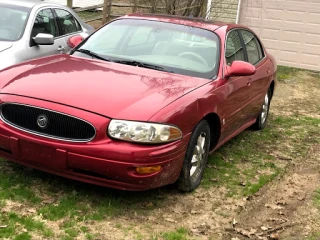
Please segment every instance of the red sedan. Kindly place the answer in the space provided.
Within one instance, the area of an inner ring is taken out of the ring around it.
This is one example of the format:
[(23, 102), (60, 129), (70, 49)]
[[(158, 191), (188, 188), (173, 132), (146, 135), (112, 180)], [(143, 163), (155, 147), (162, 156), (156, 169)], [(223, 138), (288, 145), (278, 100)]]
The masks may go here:
[(38, 59), (10, 67), (0, 72), (1, 101), (0, 110), (0, 156), (24, 165), (69, 178), (104, 186), (128, 190), (144, 190), (158, 187), (176, 182), (181, 191), (191, 191), (199, 186), (210, 153), (251, 125), (258, 129), (263, 129), (266, 125), (270, 103), (274, 89), (276, 77), (276, 64), (274, 58), (268, 54), (257, 36), (248, 28), (240, 25), (210, 22), (199, 19), (166, 16), (130, 15), (115, 20), (104, 26), (79, 44), (80, 37), (70, 39), (69, 44), (78, 44), (70, 53)]

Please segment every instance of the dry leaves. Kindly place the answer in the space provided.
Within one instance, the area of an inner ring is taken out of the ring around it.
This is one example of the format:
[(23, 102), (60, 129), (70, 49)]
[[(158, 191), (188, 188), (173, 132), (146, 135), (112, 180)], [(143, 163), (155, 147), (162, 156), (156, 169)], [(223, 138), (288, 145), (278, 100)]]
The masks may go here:
[(265, 207), (270, 208), (273, 210), (278, 210), (283, 209), (283, 207), (278, 205), (272, 204), (265, 204)]
[(268, 227), (262, 226), (261, 225), (261, 230), (266, 231), (268, 230)]
[(164, 220), (168, 222), (175, 223), (177, 223), (177, 221), (176, 221), (172, 218), (165, 218)]

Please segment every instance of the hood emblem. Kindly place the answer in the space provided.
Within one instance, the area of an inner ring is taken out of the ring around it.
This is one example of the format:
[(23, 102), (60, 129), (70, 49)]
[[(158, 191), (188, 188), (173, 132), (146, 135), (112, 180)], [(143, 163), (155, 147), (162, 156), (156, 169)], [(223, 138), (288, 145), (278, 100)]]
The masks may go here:
[(40, 128), (45, 129), (47, 127), (48, 123), (48, 117), (44, 115), (39, 115), (37, 119), (37, 124)]

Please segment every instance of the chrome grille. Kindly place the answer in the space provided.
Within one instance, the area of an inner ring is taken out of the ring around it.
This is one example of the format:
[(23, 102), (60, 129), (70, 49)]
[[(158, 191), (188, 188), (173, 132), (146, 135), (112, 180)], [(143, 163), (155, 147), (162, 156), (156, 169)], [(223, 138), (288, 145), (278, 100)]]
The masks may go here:
[(62, 113), (50, 110), (32, 106), (19, 104), (15, 103), (5, 103), (0, 106), (1, 115), (1, 119), (6, 123), (11, 126), (24, 131), (37, 135), (54, 139), (77, 142), (87, 142), (93, 139), (95, 135), (95, 128), (89, 123), (81, 119)]

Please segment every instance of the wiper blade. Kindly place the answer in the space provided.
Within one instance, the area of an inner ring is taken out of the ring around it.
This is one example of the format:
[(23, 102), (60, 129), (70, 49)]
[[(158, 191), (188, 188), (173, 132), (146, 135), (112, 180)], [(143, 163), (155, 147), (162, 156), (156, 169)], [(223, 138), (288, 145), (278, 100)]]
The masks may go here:
[(95, 58), (106, 61), (112, 61), (112, 60), (105, 58), (101, 56), (100, 55), (93, 52), (89, 50), (85, 49), (77, 49), (74, 51), (80, 52)]
[(140, 62), (138, 61), (122, 60), (116, 60), (113, 62), (117, 63), (124, 64), (128, 65), (141, 67), (145, 68), (152, 69), (160, 71), (170, 72), (173, 73), (173, 71), (169, 71), (160, 66), (147, 63)]

